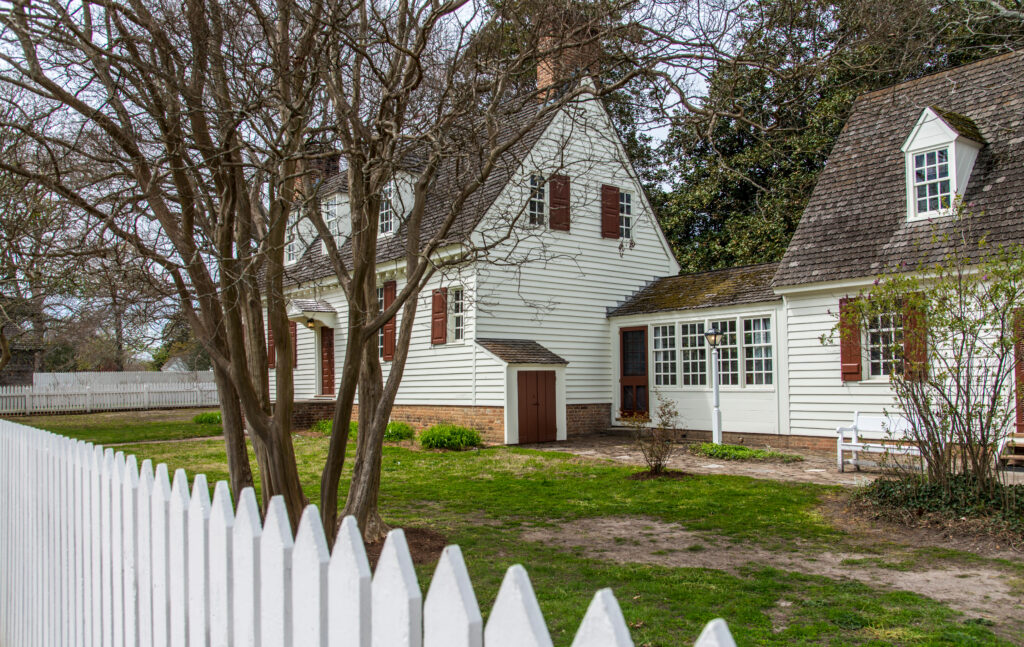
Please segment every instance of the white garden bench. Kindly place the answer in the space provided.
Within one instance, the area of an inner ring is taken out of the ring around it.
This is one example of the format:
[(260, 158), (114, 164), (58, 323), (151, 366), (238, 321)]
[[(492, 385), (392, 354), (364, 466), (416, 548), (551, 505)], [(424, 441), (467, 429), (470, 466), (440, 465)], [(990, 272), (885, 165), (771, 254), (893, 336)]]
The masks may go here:
[[(853, 425), (837, 428), (837, 458), (839, 471), (843, 473), (846, 462), (859, 468), (859, 453), (863, 452), (874, 453), (912, 455), (921, 456), (917, 446), (905, 444), (889, 444), (874, 438), (866, 440), (861, 438), (861, 434), (884, 434), (887, 439), (898, 441), (906, 440), (906, 432), (910, 430), (912, 424), (905, 416), (893, 415), (865, 414), (855, 411)], [(852, 452), (852, 458), (844, 460), (844, 451)]]

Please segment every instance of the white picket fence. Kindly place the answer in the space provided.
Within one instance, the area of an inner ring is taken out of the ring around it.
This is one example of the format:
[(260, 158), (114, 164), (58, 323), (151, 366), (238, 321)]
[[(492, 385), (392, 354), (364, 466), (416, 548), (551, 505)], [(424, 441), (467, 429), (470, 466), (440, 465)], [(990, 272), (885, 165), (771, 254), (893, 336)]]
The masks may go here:
[(59, 413), (190, 407), (203, 407), (218, 406), (219, 399), (215, 384), (211, 382), (172, 383), (101, 383), (93, 385), (55, 386), (0, 386), (0, 415), (44, 413)]
[[(190, 493), (186, 473), (177, 469), (171, 481), (168, 467), (135, 457), (0, 419), (0, 646), (98, 646), (427, 647), (538, 647), (553, 645), (526, 572), (519, 564), (508, 569), (485, 627), (459, 546), (445, 547), (424, 600), (402, 530), (391, 531), (372, 577), (359, 531), (352, 517), (344, 519), (333, 553), (329, 553), (316, 506), (308, 506), (293, 539), (282, 498), (274, 497), (262, 525), (254, 490), (246, 488), (234, 510), (227, 482), (217, 482), (211, 502), (206, 475), (195, 475)], [(596, 593), (573, 640), (572, 647), (621, 647), (633, 645), (622, 612), (609, 588)], [(735, 647), (724, 620), (711, 620), (695, 644), (701, 647)]]

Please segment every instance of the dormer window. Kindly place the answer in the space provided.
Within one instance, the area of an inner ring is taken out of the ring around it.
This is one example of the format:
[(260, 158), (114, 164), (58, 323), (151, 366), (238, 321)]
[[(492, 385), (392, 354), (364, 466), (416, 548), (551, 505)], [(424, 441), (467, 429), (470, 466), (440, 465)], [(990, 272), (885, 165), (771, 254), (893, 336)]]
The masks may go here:
[(916, 214), (921, 215), (935, 213), (949, 209), (952, 203), (951, 180), (950, 175), (949, 148), (945, 147), (940, 149), (927, 152), (913, 154), (914, 174), (914, 193), (916, 204)]
[(323, 201), (323, 216), (325, 224), (335, 240), (336, 246), (340, 247), (344, 241), (344, 235), (342, 229), (341, 206), (341, 202), (335, 194)]
[(984, 144), (982, 137), (974, 123), (967, 117), (934, 106), (925, 108), (902, 147), (905, 156), (907, 195), (907, 220), (927, 219), (951, 215), (957, 196), (962, 195), (966, 190), (977, 154)]

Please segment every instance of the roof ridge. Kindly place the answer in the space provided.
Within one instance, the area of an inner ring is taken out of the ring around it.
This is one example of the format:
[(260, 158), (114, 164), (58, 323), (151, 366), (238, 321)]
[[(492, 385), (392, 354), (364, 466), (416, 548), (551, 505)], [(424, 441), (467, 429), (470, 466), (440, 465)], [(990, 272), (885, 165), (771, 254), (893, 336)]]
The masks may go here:
[(863, 93), (857, 97), (856, 101), (860, 101), (876, 95), (894, 91), (901, 89), (907, 86), (923, 82), (929, 79), (954, 72), (958, 72), (971, 67), (987, 65), (999, 61), (1017, 56), (1024, 56), (1024, 50), (1003, 53), (947, 68), (930, 73), (914, 79), (910, 79), (875, 90)]
[[(781, 261), (771, 261), (767, 262), (747, 264), (709, 270), (704, 270), (696, 272), (682, 273), (660, 278), (667, 278), (690, 277), (719, 272), (723, 272), (733, 270), (747, 269), (772, 265), (778, 265)], [(660, 279), (655, 279), (656, 281)]]

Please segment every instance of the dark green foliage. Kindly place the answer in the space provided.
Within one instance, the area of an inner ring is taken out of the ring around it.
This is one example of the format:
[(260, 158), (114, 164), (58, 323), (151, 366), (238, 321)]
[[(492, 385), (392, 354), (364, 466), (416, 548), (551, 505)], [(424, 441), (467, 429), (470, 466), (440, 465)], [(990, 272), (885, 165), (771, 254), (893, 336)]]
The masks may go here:
[(776, 461), (786, 463), (804, 461), (803, 457), (795, 454), (789, 454), (771, 450), (760, 449), (737, 445), (707, 443), (691, 446), (691, 451), (695, 454), (717, 459), (730, 460)]
[(898, 477), (880, 478), (864, 488), (860, 494), (862, 498), (884, 508), (916, 516), (932, 513), (954, 520), (963, 518), (989, 520), (1024, 537), (1024, 484), (1009, 485), (999, 484), (993, 492), (979, 494), (980, 490), (969, 474), (956, 474), (945, 484), (936, 483), (921, 475), (902, 474)]
[(393, 421), (388, 423), (383, 440), (392, 442), (412, 439), (415, 435), (415, 431), (413, 427), (407, 423), (398, 421)]
[[(331, 434), (333, 422), (331, 419), (324, 419), (316, 422), (310, 427), (310, 431), (323, 435), (328, 436)], [(358, 425), (357, 421), (350, 421), (349, 426), (349, 438), (354, 439), (357, 437)]]
[(214, 424), (218, 425), (222, 424), (221, 414), (218, 410), (214, 412), (203, 412), (193, 417), (192, 422), (196, 424)]
[(431, 427), (420, 434), (420, 443), (424, 448), (433, 449), (463, 450), (481, 445), (481, 435), (477, 430), (452, 424), (442, 423)]

